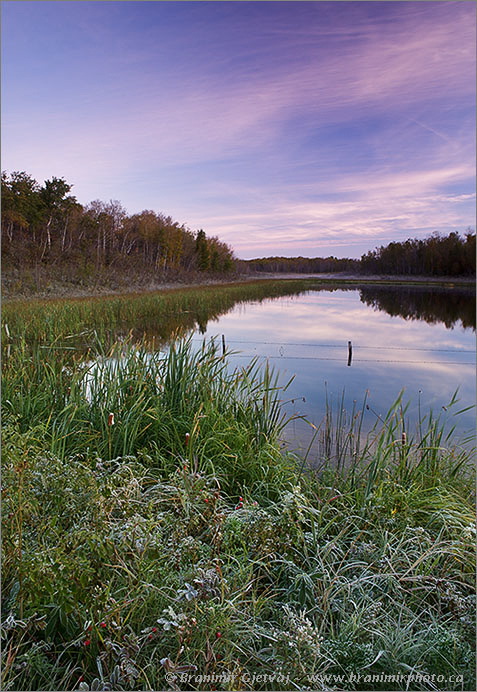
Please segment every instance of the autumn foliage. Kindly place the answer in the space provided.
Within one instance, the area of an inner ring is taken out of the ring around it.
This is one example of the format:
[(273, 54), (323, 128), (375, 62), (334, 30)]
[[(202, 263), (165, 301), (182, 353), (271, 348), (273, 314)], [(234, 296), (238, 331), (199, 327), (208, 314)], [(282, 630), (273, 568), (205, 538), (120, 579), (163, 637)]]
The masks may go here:
[(63, 179), (54, 177), (41, 185), (25, 172), (8, 173), (2, 173), (2, 253), (4, 270), (9, 268), (46, 267), (71, 271), (77, 277), (78, 283), (88, 283), (91, 278), (105, 271), (142, 272), (160, 279), (186, 272), (228, 273), (235, 267), (232, 249), (215, 237), (208, 237), (202, 229), (196, 233), (163, 213), (147, 210), (129, 215), (118, 200), (106, 202), (95, 200), (84, 206), (70, 193), (72, 186)]

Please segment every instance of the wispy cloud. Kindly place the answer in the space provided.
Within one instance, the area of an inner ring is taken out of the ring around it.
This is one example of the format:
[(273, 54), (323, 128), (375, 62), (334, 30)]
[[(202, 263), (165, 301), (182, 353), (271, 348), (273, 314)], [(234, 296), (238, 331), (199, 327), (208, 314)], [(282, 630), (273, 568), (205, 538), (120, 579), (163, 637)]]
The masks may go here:
[[(282, 194), (262, 201), (259, 212), (214, 216), (208, 218), (210, 228), (216, 233), (230, 240), (234, 238), (238, 252), (253, 256), (268, 254), (290, 254), (320, 255), (329, 247), (348, 247), (351, 255), (373, 248), (375, 242), (379, 244), (396, 238), (421, 237), (434, 231), (463, 230), (469, 224), (475, 203), (475, 193), (457, 194), (442, 192), (442, 186), (450, 182), (467, 180), (473, 169), (462, 167), (432, 171), (418, 171), (411, 174), (380, 176), (371, 174), (351, 183), (345, 180), (336, 192), (337, 200), (306, 202), (294, 200), (283, 189)], [(348, 193), (351, 189), (355, 194), (352, 202), (340, 198), (340, 192)]]
[[(96, 197), (121, 199), (130, 212), (158, 206), (197, 227), (219, 234), (243, 254), (285, 251), (321, 254), (321, 248), (357, 246), (359, 239), (371, 240), (430, 230), (463, 227), (472, 223), (475, 135), (475, 11), (469, 2), (392, 3), (70, 3), (71, 11), (63, 4), (56, 26), (53, 10), (43, 16), (39, 3), (27, 3), (35, 23), (23, 9), (8, 8), (5, 36), (8, 54), (8, 31), (17, 12), (22, 31), (10, 35), (22, 42), (23, 70), (15, 80), (15, 64), (4, 60), (3, 165), (9, 169), (23, 168), (41, 180), (54, 174), (67, 176), (81, 202)], [(29, 66), (44, 65), (42, 82), (31, 80)], [(60, 33), (61, 56), (50, 39)]]

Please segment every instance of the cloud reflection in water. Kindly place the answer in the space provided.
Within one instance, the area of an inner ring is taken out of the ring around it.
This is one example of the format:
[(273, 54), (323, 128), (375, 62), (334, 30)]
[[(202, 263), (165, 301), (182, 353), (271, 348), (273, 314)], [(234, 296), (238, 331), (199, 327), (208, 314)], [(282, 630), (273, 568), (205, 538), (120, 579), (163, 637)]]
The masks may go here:
[[(304, 415), (317, 426), (322, 420), (326, 410), (326, 389), (334, 407), (338, 404), (344, 388), (344, 405), (349, 414), (355, 400), (360, 408), (367, 390), (371, 408), (383, 417), (403, 388), (405, 401), (411, 400), (408, 415), (411, 427), (416, 426), (419, 400), (423, 414), (432, 408), (436, 414), (442, 411), (458, 388), (459, 409), (475, 404), (475, 339), (473, 331), (468, 325), (469, 305), (474, 298), (464, 297), (459, 315), (455, 293), (449, 292), (426, 298), (422, 290), (420, 299), (411, 291), (407, 300), (426, 302), (426, 321), (419, 319), (418, 310), (407, 305), (402, 309), (405, 317), (399, 316), (398, 300), (393, 316), (378, 307), (393, 305), (389, 291), (372, 295), (374, 288), (365, 292), (365, 302), (359, 290), (312, 291), (299, 296), (287, 297), (242, 305), (208, 325), (205, 338), (224, 334), (228, 348), (240, 352), (231, 358), (237, 364), (254, 356), (265, 357), (281, 372), (283, 382), (295, 376), (283, 399), (296, 399), (287, 405), (288, 412)], [(289, 435), (297, 437), (299, 443), (306, 445), (312, 429), (302, 422), (296, 420)], [(474, 428), (474, 410), (459, 416), (457, 429), (460, 435)], [(353, 342), (353, 356), (351, 368), (347, 366), (348, 340)], [(377, 418), (369, 412), (367, 423), (369, 429)], [(446, 300), (453, 315), (444, 317)], [(438, 307), (434, 318), (430, 313), (433, 302)], [(447, 328), (442, 319), (454, 327)]]

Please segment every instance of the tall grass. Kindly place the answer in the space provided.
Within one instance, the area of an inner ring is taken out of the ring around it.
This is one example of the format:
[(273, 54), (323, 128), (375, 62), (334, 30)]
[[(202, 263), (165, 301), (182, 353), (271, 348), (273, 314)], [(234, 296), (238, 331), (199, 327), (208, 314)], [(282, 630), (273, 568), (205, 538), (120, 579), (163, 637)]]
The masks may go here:
[[(34, 348), (16, 332), (15, 346), (3, 363), (2, 652), (2, 688), (6, 690), (88, 689), (155, 690), (171, 688), (165, 673), (177, 674), (173, 689), (211, 689), (201, 677), (181, 683), (180, 674), (234, 674), (218, 689), (403, 689), (403, 682), (367, 682), (366, 675), (419, 673), (443, 676), (440, 683), (416, 682), (410, 689), (473, 689), (475, 519), (471, 457), (451, 442), (438, 419), (424, 415), (414, 436), (405, 427), (406, 406), (400, 397), (369, 435), (363, 435), (361, 421), (366, 405), (352, 413), (348, 428), (341, 411), (334, 419), (331, 410), (320, 428), (324, 465), (314, 473), (293, 456), (281, 453), (279, 443), (286, 420), (280, 401), (285, 397), (273, 370), (260, 368), (257, 361), (233, 370), (214, 342), (194, 351), (189, 340), (179, 340), (162, 352), (151, 352), (146, 341), (92, 342), (89, 354), (64, 348), (68, 335), (60, 331), (62, 340)], [(283, 678), (252, 683), (251, 675), (279, 673)], [(324, 675), (345, 675), (343, 682), (324, 682)]]
[(297, 294), (309, 288), (312, 284), (305, 280), (293, 281), (256, 281), (231, 284), (203, 286), (198, 290), (194, 288), (172, 289), (149, 293), (143, 293), (97, 298), (86, 298), (53, 300), (11, 301), (2, 306), (3, 335), (5, 343), (14, 343), (23, 337), (30, 343), (60, 344), (64, 346), (84, 344), (91, 347), (97, 338), (104, 344), (112, 344), (119, 337), (125, 337), (132, 331), (135, 338), (140, 339), (145, 335), (158, 340), (166, 340), (174, 333), (184, 334), (190, 329), (198, 327), (204, 329), (208, 321), (216, 318), (240, 302)]
[[(78, 361), (53, 346), (47, 350), (34, 349), (30, 354), (25, 344), (13, 353), (4, 365), (3, 396), (6, 422), (12, 419), (22, 432), (38, 427), (49, 444), (49, 450), (63, 460), (69, 456), (86, 452), (108, 460), (119, 456), (134, 455), (144, 449), (154, 450), (163, 457), (172, 459), (174, 450), (183, 450), (186, 432), (190, 435), (190, 445), (204, 464), (209, 457), (218, 457), (227, 470), (222, 483), (229, 487), (268, 482), (284, 463), (270, 464), (270, 458), (277, 455), (279, 435), (287, 420), (280, 407), (277, 377), (268, 365), (262, 370), (255, 358), (247, 366), (231, 371), (219, 347), (212, 341), (193, 352), (190, 339), (172, 343), (166, 352), (148, 350), (145, 342), (140, 346), (118, 341), (107, 353), (100, 348), (90, 352), (85, 360)], [(229, 474), (231, 464), (237, 468)], [(114, 424), (109, 423), (113, 414)]]

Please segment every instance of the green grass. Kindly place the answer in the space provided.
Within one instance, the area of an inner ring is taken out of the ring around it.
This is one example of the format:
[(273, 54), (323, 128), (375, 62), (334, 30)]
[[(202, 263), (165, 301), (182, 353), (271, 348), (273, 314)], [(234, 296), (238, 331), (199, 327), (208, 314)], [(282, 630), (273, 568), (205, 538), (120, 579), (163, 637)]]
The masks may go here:
[(342, 290), (377, 285), (425, 285), (421, 282), (369, 281), (365, 279), (347, 280), (323, 279), (304, 279), (288, 280), (280, 279), (228, 283), (197, 287), (168, 289), (150, 293), (144, 292), (97, 298), (25, 300), (9, 300), (2, 305), (3, 342), (13, 344), (23, 337), (29, 343), (59, 344), (87, 348), (95, 345), (98, 338), (102, 344), (112, 345), (117, 338), (125, 338), (131, 331), (136, 339), (141, 339), (145, 335), (160, 342), (169, 339), (171, 334), (176, 333), (184, 335), (191, 329), (199, 327), (205, 329), (207, 322), (225, 313), (238, 303), (290, 295), (296, 295), (308, 290)]
[[(316, 433), (323, 464), (313, 472), (305, 459), (280, 452), (280, 438), (287, 421), (279, 402), (287, 397), (278, 386), (277, 373), (255, 361), (233, 371), (214, 343), (194, 351), (191, 342), (180, 338), (162, 353), (151, 349), (151, 341), (163, 342), (181, 322), (186, 328), (228, 309), (236, 302), (304, 290), (304, 281), (237, 285), (108, 299), (9, 304), (4, 312), (2, 506), (2, 690), (104, 689), (157, 690), (172, 688), (165, 674), (176, 674), (175, 689), (405, 689), (406, 682), (379, 681), (379, 675), (433, 674), (443, 676), (438, 683), (414, 682), (408, 689), (474, 690), (475, 522), (472, 458), (430, 413), (422, 416), (415, 437), (403, 436), (406, 407), (399, 396), (386, 418), (365, 436), (361, 423), (367, 401), (344, 421), (342, 401), (336, 417), (331, 409)], [(229, 682), (208, 682), (203, 676), (231, 674)], [(264, 681), (252, 676), (279, 673), (281, 677)], [(198, 675), (196, 682), (179, 679), (187, 673)]]
[[(340, 449), (340, 462), (313, 474), (299, 460), (279, 453), (279, 439), (284, 420), (279, 401), (282, 395), (273, 372), (254, 363), (233, 372), (213, 344), (193, 353), (190, 342), (180, 341), (164, 353), (151, 354), (146, 345), (117, 342), (107, 353), (99, 347), (85, 360), (62, 348), (32, 349), (20, 339), (4, 363), (3, 407), (3, 642), (2, 689), (93, 689), (158, 690), (168, 688), (165, 672), (220, 676), (235, 670), (233, 682), (214, 685), (222, 689), (403, 689), (403, 683), (366, 682), (366, 675), (421, 673), (461, 676), (462, 683), (436, 684), (436, 689), (473, 689), (474, 565), (475, 526), (469, 458), (445, 441), (440, 424), (428, 417), (415, 440), (402, 440), (403, 405), (399, 398), (385, 421), (356, 443), (360, 415), (347, 433), (329, 416), (323, 428), (328, 451)], [(314, 676), (354, 674), (351, 682), (326, 683)], [(211, 682), (182, 682), (176, 679), (177, 689), (210, 689)], [(284, 677), (274, 682), (250, 682), (254, 675), (280, 673)], [(430, 689), (425, 682), (410, 688)]]
[(157, 292), (132, 294), (98, 298), (31, 300), (12, 300), (2, 306), (3, 342), (16, 344), (18, 340), (25, 339), (28, 344), (60, 344), (66, 346), (96, 347), (98, 343), (111, 345), (118, 338), (124, 338), (131, 332), (137, 340), (145, 336), (159, 341), (168, 340), (173, 333), (185, 334), (189, 330), (198, 326), (204, 328), (209, 320), (214, 320), (238, 303), (301, 293), (313, 286), (308, 280), (291, 281), (256, 281), (207, 286), (164, 290)]

